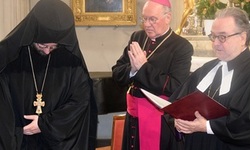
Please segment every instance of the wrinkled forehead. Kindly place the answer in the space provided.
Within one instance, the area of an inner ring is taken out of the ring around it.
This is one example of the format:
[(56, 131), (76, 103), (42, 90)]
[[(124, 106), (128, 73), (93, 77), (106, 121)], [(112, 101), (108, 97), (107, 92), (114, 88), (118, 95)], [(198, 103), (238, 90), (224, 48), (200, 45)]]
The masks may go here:
[(53, 30), (59, 30), (57, 31), (68, 29), (74, 24), (74, 20), (73, 16), (72, 11), (66, 4), (58, 0), (40, 0), (35, 6), (32, 11), (34, 16), (38, 23), (42, 25), (44, 27)]

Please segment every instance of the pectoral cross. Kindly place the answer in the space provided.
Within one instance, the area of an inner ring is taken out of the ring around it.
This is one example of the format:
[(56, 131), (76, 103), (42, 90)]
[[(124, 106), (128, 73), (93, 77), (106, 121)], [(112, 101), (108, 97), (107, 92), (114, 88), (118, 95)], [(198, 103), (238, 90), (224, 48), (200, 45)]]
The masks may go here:
[(42, 101), (42, 94), (38, 94), (37, 92), (36, 97), (36, 101), (33, 102), (33, 105), (38, 108), (36, 108), (36, 112), (39, 116), (42, 112), (42, 107), (46, 106), (45, 105), (45, 103), (46, 102)]

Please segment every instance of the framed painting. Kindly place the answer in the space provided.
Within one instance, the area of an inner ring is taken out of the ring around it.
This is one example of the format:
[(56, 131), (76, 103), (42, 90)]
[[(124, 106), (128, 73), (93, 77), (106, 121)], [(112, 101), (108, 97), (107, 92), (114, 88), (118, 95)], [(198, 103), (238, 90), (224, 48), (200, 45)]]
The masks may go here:
[(72, 8), (75, 20), (75, 25), (78, 26), (121, 26), (132, 25), (136, 25), (136, 0), (71, 0), (72, 2)]

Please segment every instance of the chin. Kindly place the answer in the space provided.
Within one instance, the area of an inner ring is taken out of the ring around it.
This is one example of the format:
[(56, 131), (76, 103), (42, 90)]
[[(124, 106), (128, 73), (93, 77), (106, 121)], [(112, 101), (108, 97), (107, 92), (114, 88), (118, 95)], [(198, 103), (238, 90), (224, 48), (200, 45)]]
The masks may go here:
[(147, 32), (147, 36), (151, 39), (153, 39), (157, 36), (155, 34), (151, 32)]
[(37, 50), (38, 54), (40, 54), (42, 56), (46, 56), (49, 55), (45, 53), (41, 50)]

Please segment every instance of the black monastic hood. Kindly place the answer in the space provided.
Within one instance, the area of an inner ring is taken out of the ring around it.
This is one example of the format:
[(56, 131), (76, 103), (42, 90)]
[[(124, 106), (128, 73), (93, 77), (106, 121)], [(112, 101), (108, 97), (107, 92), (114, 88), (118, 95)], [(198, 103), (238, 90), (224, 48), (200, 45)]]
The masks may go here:
[(30, 45), (34, 42), (43, 43), (57, 43), (64, 46), (68, 50), (81, 59), (82, 59), (84, 67), (87, 67), (84, 61), (80, 50), (76, 33), (75, 28), (74, 19), (72, 11), (68, 5), (63, 2), (59, 0), (40, 0), (33, 8), (27, 16), (0, 42), (0, 71), (9, 63), (18, 57), (19, 52), (21, 47)]

